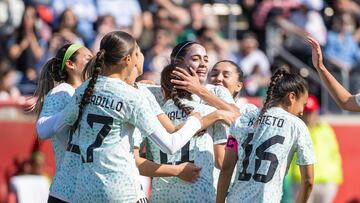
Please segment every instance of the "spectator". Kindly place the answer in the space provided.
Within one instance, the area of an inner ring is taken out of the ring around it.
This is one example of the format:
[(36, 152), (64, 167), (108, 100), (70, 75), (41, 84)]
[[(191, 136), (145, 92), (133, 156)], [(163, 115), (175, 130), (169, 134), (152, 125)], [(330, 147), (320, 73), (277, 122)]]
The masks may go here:
[(286, 33), (287, 37), (285, 42), (285, 46), (296, 56), (303, 61), (308, 63), (308, 59), (311, 58), (311, 50), (307, 43), (305, 39), (306, 36), (311, 36), (318, 40), (321, 45), (325, 45), (326, 39), (327, 30), (325, 26), (324, 21), (319, 12), (323, 5), (323, 1), (321, 0), (312, 1), (308, 0), (299, 0), (299, 6), (291, 14), (289, 18), (282, 17), (278, 16), (277, 21), (281, 28), (283, 28)]
[(22, 103), (24, 99), (21, 95), (19, 90), (18, 89), (15, 85), (16, 80), (16, 72), (10, 65), (7, 61), (1, 59), (0, 64), (0, 100), (9, 100), (18, 101), (23, 100)]
[(265, 96), (266, 90), (266, 86), (267, 88), (270, 78), (271, 74), (270, 69), (270, 64), (266, 56), (262, 51), (258, 49), (258, 41), (253, 33), (245, 33), (240, 41), (240, 51), (234, 54), (234, 61), (239, 64), (244, 74), (245, 78), (244, 83), (245, 81), (245, 88), (248, 94), (252, 96)]
[(22, 0), (10, 0), (12, 1), (4, 0), (0, 0), (0, 14), (1, 12), (0, 19), (0, 36), (6, 36), (12, 34), (15, 29), (15, 28), (19, 26), (22, 20), (21, 18), (25, 8), (24, 3)]
[(205, 26), (204, 21), (205, 23), (205, 17), (203, 11), (203, 2), (200, 0), (194, 0), (189, 3), (188, 11), (190, 15), (191, 19), (190, 24), (187, 25), (185, 29), (177, 38), (177, 42), (190, 41), (195, 41), (196, 39), (196, 32), (200, 29)]
[[(305, 105), (303, 119), (309, 129), (313, 144), (315, 155), (317, 161), (314, 167), (314, 171), (316, 171), (316, 175), (314, 178), (314, 183), (313, 190), (309, 198), (308, 203), (314, 203), (318, 202), (325, 203), (331, 203), (334, 201), (339, 185), (343, 182), (341, 156), (339, 150), (339, 146), (334, 131), (330, 125), (319, 121), (319, 105), (316, 97), (310, 95), (307, 104)], [(298, 191), (300, 180), (300, 173), (299, 169), (293, 161), (292, 170), (292, 176), (294, 184), (294, 194)]]
[(72, 43), (81, 44), (83, 45), (84, 43), (82, 39), (77, 33), (77, 26), (78, 24), (77, 19), (72, 9), (65, 9), (61, 15), (60, 15), (57, 29), (56, 29), (54, 34), (57, 38), (58, 35), (62, 40), (62, 45), (65, 44)]
[(100, 43), (101, 39), (108, 33), (116, 30), (116, 23), (114, 17), (110, 15), (106, 15), (104, 16), (100, 16), (97, 21), (96, 24), (96, 30), (97, 36), (96, 34), (95, 40), (93, 44), (91, 50), (92, 48), (93, 53), (95, 53), (99, 51)]
[(360, 57), (360, 51), (357, 43), (355, 39), (352, 34), (355, 22), (354, 19), (350, 13), (342, 13), (335, 15), (333, 19), (332, 30), (328, 32), (327, 43), (325, 47), (325, 54), (326, 58), (330, 64), (330, 66), (335, 66), (335, 67), (345, 71), (349, 71), (359, 65)]
[(173, 37), (171, 33), (167, 30), (162, 28), (158, 28), (155, 32), (155, 37), (153, 45), (152, 45), (150, 50), (146, 53), (147, 63), (148, 65), (147, 69), (145, 66), (144, 68), (149, 70), (145, 73), (145, 75), (144, 79), (148, 79), (153, 80), (156, 84), (160, 84), (160, 78), (163, 67), (165, 67), (170, 62), (169, 57), (172, 51), (171, 42), (173, 41)]
[(133, 37), (137, 39), (141, 36), (142, 30), (142, 26), (141, 9), (138, 0), (97, 0), (97, 4), (98, 12), (100, 16), (107, 15), (112, 15), (115, 19), (117, 26), (123, 31), (129, 32)]
[(39, 61), (44, 52), (44, 48), (45, 42), (38, 35), (36, 28), (37, 15), (34, 6), (28, 5), (25, 10), (20, 27), (17, 29), (16, 33), (12, 36), (8, 42), (9, 51), (9, 55), (12, 60), (15, 64), (18, 71), (22, 72), (22, 79), (21, 83), (23, 86), (19, 88), (23, 94), (32, 94), (34, 90), (37, 77), (37, 71), (36, 69)]
[(66, 9), (71, 8), (74, 13), (75, 14), (78, 21), (77, 31), (79, 32), (84, 39), (86, 45), (89, 46), (92, 44), (95, 36), (95, 33), (93, 27), (93, 23), (96, 21), (98, 12), (97, 11), (95, 1), (97, 0), (52, 0), (52, 6), (54, 10), (56, 19), (58, 19), (60, 16)]
[(226, 50), (227, 45), (226, 41), (217, 33), (215, 29), (204, 27), (203, 27), (196, 31), (197, 41), (205, 48), (207, 53), (209, 57), (209, 66), (214, 66), (216, 62), (217, 62), (225, 58), (227, 54), (227, 48)]

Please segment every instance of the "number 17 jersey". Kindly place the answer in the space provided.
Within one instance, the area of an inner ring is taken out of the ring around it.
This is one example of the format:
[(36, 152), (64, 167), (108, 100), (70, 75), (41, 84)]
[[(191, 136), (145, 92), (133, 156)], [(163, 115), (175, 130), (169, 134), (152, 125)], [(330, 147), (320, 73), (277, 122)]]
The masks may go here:
[(248, 113), (239, 118), (230, 129), (230, 133), (238, 141), (238, 149), (237, 174), (234, 185), (231, 189), (227, 198), (227, 202), (243, 202), (247, 203), (254, 202), (281, 202), (283, 178), (286, 174), (294, 154), (297, 153), (297, 165), (307, 165), (314, 164), (315, 160), (311, 139), (309, 132), (304, 122), (297, 117), (278, 107), (274, 107), (267, 110), (265, 114), (262, 116), (257, 128), (253, 127), (255, 122), (259, 115), (260, 109)]

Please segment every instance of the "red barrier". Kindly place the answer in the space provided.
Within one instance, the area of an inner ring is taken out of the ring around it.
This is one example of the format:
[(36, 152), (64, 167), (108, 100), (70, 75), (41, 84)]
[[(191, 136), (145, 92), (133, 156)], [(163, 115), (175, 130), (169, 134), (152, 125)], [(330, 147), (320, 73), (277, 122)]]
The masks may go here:
[[(333, 125), (338, 138), (343, 161), (343, 166), (344, 182), (340, 187), (335, 203), (346, 203), (352, 200), (360, 200), (360, 146), (358, 146), (360, 142), (360, 125)], [(5, 179), (9, 172), (11, 172), (13, 166), (13, 162), (16, 157), (21, 156), (27, 158), (29, 157), (33, 146), (36, 139), (34, 126), (34, 122), (0, 122), (0, 203), (3, 197), (4, 199), (3, 188)], [(47, 167), (46, 171), (49, 175), (53, 175), (55, 166), (51, 144), (49, 140), (41, 143), (40, 148), (46, 155), (46, 161)]]

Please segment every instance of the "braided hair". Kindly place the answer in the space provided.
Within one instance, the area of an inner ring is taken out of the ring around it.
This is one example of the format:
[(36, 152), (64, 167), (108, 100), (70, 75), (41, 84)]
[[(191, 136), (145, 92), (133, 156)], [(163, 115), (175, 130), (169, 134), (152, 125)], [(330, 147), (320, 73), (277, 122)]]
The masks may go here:
[[(172, 63), (166, 66), (165, 66), (161, 74), (161, 87), (165, 93), (165, 97), (166, 99), (171, 98), (176, 106), (183, 111), (188, 115), (192, 113), (193, 109), (193, 107), (186, 106), (186, 105), (182, 103), (180, 99), (184, 98), (190, 100), (191, 100), (191, 93), (185, 90), (177, 89), (175, 88), (173, 83), (170, 81), (173, 79), (179, 80), (180, 78), (174, 74), (172, 73), (176, 68), (177, 67), (181, 67), (181, 64), (177, 65), (177, 64)], [(182, 68), (188, 71), (188, 72), (190, 71), (186, 68)]]
[(83, 76), (86, 75), (90, 77), (88, 84), (80, 101), (79, 106), (79, 111), (77, 119), (73, 126), (71, 128), (71, 132), (74, 132), (77, 128), (82, 117), (82, 115), (86, 106), (89, 102), (94, 90), (97, 79), (104, 69), (117, 65), (120, 60), (124, 57), (130, 54), (134, 51), (136, 43), (135, 39), (129, 34), (125, 32), (119, 31), (115, 31), (109, 33), (104, 36), (100, 43), (100, 51), (96, 55), (96, 57), (89, 61), (83, 73)]
[[(30, 111), (34, 111), (39, 115), (43, 105), (46, 94), (58, 83), (66, 82), (68, 80), (69, 76), (68, 72), (64, 68), (62, 71), (61, 67), (63, 59), (67, 50), (72, 44), (66, 44), (60, 48), (55, 56), (48, 61), (43, 67), (39, 77), (37, 89), (35, 90), (34, 97), (38, 99), (35, 104), (29, 108)], [(78, 49), (70, 56), (69, 60), (76, 63), (76, 58), (78, 54)]]
[(308, 89), (308, 85), (306, 81), (300, 76), (296, 74), (290, 73), (287, 69), (283, 68), (278, 68), (275, 72), (271, 78), (271, 81), (267, 91), (267, 96), (265, 102), (261, 111), (254, 125), (256, 127), (259, 123), (262, 117), (268, 109), (277, 105), (281, 103), (289, 92), (294, 92), (297, 98), (299, 98), (301, 94), (305, 93)]

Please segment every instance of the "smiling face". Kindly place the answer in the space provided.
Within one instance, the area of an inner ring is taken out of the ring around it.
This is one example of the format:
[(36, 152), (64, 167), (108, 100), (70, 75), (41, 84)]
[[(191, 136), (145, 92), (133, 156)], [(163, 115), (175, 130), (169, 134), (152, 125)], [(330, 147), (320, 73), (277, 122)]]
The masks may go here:
[(206, 51), (204, 47), (198, 44), (192, 44), (186, 49), (186, 53), (184, 57), (184, 61), (186, 65), (193, 68), (196, 72), (199, 78), (200, 83), (205, 83), (207, 76), (209, 67), (208, 66), (208, 57)]
[(227, 62), (220, 62), (211, 70), (209, 79), (209, 83), (215, 85), (219, 86), (223, 86), (227, 88), (234, 98), (241, 89), (243, 85), (243, 84), (239, 79), (239, 74), (237, 71), (235, 66)]

